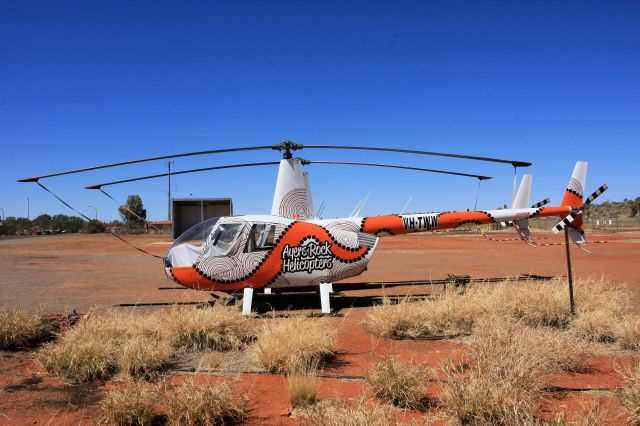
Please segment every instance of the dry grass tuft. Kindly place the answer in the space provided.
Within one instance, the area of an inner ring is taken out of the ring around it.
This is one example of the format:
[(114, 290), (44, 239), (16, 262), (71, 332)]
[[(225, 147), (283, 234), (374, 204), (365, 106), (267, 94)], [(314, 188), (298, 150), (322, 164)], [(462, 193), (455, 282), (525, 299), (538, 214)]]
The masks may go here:
[(82, 339), (75, 336), (68, 337), (64, 336), (60, 341), (46, 345), (39, 353), (39, 358), (43, 365), (48, 371), (61, 377), (80, 382), (109, 379), (117, 370), (117, 357), (115, 347), (109, 342), (94, 338)]
[(247, 418), (246, 408), (247, 398), (239, 395), (229, 383), (221, 382), (209, 383), (205, 385), (198, 385), (192, 379), (188, 379), (180, 386), (175, 387), (164, 396), (167, 407), (167, 419), (169, 424), (185, 426), (198, 425), (209, 425), (232, 424), (243, 422)]
[(427, 402), (427, 398), (425, 394), (426, 384), (426, 374), (425, 370), (411, 363), (400, 363), (396, 357), (391, 357), (385, 359), (379, 363), (374, 365), (367, 375), (366, 380), (377, 398), (385, 402), (404, 408), (412, 409), (425, 408)]
[(238, 347), (251, 337), (247, 320), (242, 317), (239, 310), (225, 306), (217, 305), (208, 309), (175, 308), (151, 313), (145, 313), (116, 311), (90, 313), (87, 318), (70, 330), (57, 341), (45, 346), (40, 352), (40, 358), (46, 369), (62, 377), (78, 381), (106, 379), (119, 372), (134, 376), (150, 378), (162, 372), (168, 365), (174, 353), (174, 348), (184, 348), (188, 350), (200, 350), (212, 348), (224, 350)]
[(301, 421), (301, 424), (313, 426), (395, 426), (399, 424), (394, 413), (392, 408), (380, 404), (368, 403), (361, 399), (356, 404), (337, 406), (339, 405), (321, 406), (318, 404), (309, 408)]
[(111, 390), (107, 394), (100, 404), (101, 415), (98, 419), (98, 423), (104, 423), (122, 425), (147, 425), (151, 424), (156, 414), (156, 407), (160, 401), (161, 396), (157, 387), (146, 384), (131, 382), (125, 386)]
[(257, 336), (257, 342), (252, 346), (252, 350), (256, 355), (258, 360), (263, 367), (273, 372), (285, 372), (297, 366), (315, 362), (318, 366), (326, 358), (333, 356), (332, 348), (334, 344), (336, 332), (335, 327), (327, 319), (299, 318), (286, 318), (280, 320), (270, 319), (265, 321)]
[(549, 330), (537, 329), (502, 323), (498, 319), (482, 321), (467, 342), (470, 356), (463, 375), (450, 368), (445, 371), (446, 377), (442, 385), (443, 389), (442, 399), (449, 414), (464, 424), (468, 423), (488, 425), (493, 424), (527, 424), (536, 422), (535, 416), (545, 384), (544, 376), (562, 370), (575, 370), (580, 368), (581, 351), (573, 347), (571, 334)]
[(640, 351), (640, 317), (636, 316), (628, 316), (622, 320), (619, 324), (616, 332), (617, 338), (623, 348), (636, 351)]
[(594, 311), (596, 312), (579, 313), (572, 324), (572, 329), (576, 334), (585, 339), (591, 341), (603, 343), (612, 343), (616, 341), (619, 324), (624, 319), (615, 317), (604, 311)]
[(300, 362), (302, 363), (298, 365), (289, 366), (287, 374), (287, 380), (289, 403), (292, 409), (306, 407), (316, 402), (317, 389), (318, 385), (318, 360), (313, 359)]
[(117, 356), (119, 370), (133, 376), (143, 377), (150, 379), (165, 369), (172, 354), (172, 350), (170, 344), (165, 340), (155, 340), (143, 335), (135, 335), (122, 344)]
[(616, 324), (622, 321), (629, 310), (630, 293), (626, 288), (614, 285), (602, 279), (581, 278), (574, 281), (575, 295), (579, 316), (574, 322), (569, 310), (567, 283), (565, 279), (556, 279), (548, 281), (506, 281), (499, 283), (474, 285), (465, 292), (448, 291), (434, 299), (415, 302), (405, 300), (393, 305), (387, 302), (372, 309), (365, 321), (366, 328), (380, 337), (406, 338), (471, 334), (476, 322), (488, 317), (499, 317), (506, 321), (536, 327), (567, 328), (574, 327), (578, 334), (592, 340), (605, 341), (615, 337)]
[(10, 350), (21, 349), (34, 346), (46, 340), (52, 336), (52, 329), (51, 324), (41, 319), (40, 315), (23, 310), (0, 308), (0, 349), (5, 350)]
[(109, 312), (105, 313), (92, 313), (85, 319), (54, 342), (44, 346), (39, 353), (40, 360), (47, 370), (62, 377), (76, 381), (106, 380), (119, 370), (129, 374), (148, 376), (165, 366), (171, 354), (166, 349), (166, 343), (158, 336), (155, 330), (157, 323), (152, 317), (135, 317), (131, 314)]
[(621, 402), (628, 412), (628, 419), (631, 424), (640, 424), (640, 367), (636, 367), (635, 369), (626, 369), (620, 371), (625, 383), (625, 385), (620, 396)]
[(440, 295), (434, 300), (428, 300), (413, 302), (409, 299), (404, 299), (397, 303), (392, 303), (385, 299), (381, 305), (373, 307), (365, 320), (365, 327), (374, 334), (382, 337), (395, 338), (413, 338), (438, 335), (450, 335), (469, 334), (477, 317), (483, 313), (484, 307), (475, 303), (473, 299), (465, 297), (457, 291), (451, 290)]
[(179, 347), (192, 351), (199, 351), (211, 349), (220, 350), (227, 350), (239, 348), (254, 337), (252, 329), (248, 324), (248, 319), (242, 315), (240, 310), (236, 307), (217, 304), (213, 306), (200, 309), (192, 309), (174, 308), (166, 313), (164, 320), (164, 331), (175, 347)]

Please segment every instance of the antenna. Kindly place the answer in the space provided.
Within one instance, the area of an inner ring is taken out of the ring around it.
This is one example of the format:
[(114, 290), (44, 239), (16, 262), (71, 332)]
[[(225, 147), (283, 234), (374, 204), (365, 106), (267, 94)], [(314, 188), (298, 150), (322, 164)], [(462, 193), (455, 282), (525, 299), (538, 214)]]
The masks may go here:
[(411, 202), (412, 201), (412, 197), (409, 197), (409, 198), (405, 204), (400, 214), (404, 214), (406, 209)]
[(362, 202), (361, 204), (353, 216), (357, 216), (356, 217), (360, 214), (360, 212), (366, 203), (370, 195), (370, 193), (368, 193), (365, 198)]

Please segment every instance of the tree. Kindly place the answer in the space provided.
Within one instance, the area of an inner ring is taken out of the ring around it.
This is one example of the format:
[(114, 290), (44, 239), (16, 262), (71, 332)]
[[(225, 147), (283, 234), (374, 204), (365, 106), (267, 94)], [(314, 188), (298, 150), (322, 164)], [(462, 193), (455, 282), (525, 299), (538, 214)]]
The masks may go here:
[(118, 210), (126, 226), (131, 229), (141, 229), (144, 225), (146, 221), (146, 211), (143, 207), (142, 198), (138, 195), (129, 195), (125, 204), (120, 206)]
[(632, 204), (631, 209), (631, 217), (636, 217), (638, 213), (638, 204)]
[(41, 229), (50, 229), (51, 227), (52, 222), (52, 218), (50, 215), (46, 214), (41, 214), (33, 220), (33, 224)]
[(76, 233), (83, 229), (85, 222), (84, 220), (78, 217), (74, 216), (70, 216), (60, 214), (54, 215), (51, 219), (51, 228), (58, 232), (67, 232)]
[(22, 234), (26, 232), (29, 233), (31, 232), (32, 225), (31, 221), (26, 218), (9, 216), (5, 218), (5, 219), (0, 226), (0, 235), (11, 235)]
[(103, 222), (95, 219), (86, 223), (83, 229), (83, 232), (90, 234), (101, 233), (105, 232), (105, 226)]

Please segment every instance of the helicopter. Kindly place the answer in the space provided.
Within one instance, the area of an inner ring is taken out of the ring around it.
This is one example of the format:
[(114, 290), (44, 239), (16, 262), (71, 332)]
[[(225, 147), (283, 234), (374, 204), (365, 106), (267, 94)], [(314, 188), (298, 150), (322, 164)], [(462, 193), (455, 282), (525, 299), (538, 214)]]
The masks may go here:
[[(587, 170), (587, 162), (577, 161), (560, 206), (547, 206), (549, 199), (530, 205), (532, 175), (524, 175), (510, 209), (401, 214), (324, 219), (315, 216), (309, 177), (303, 166), (310, 164), (334, 164), (387, 167), (476, 178), (481, 181), (492, 177), (450, 171), (384, 164), (332, 161), (312, 161), (294, 157), (292, 151), (309, 148), (373, 150), (425, 155), (432, 155), (511, 164), (514, 168), (531, 166), (528, 162), (462, 155), (392, 148), (315, 145), (300, 145), (287, 140), (278, 145), (205, 151), (150, 158), (87, 168), (23, 179), (18, 182), (35, 182), (48, 191), (39, 181), (44, 178), (160, 159), (259, 149), (283, 150), (283, 158), (278, 162), (249, 163), (173, 172), (171, 175), (229, 168), (274, 165), (279, 167), (272, 206), (270, 214), (222, 217), (206, 220), (192, 227), (176, 239), (163, 259), (165, 275), (174, 283), (196, 290), (231, 292), (243, 289), (243, 313), (250, 313), (254, 289), (263, 289), (267, 294), (273, 289), (294, 288), (298, 286), (318, 286), (322, 313), (330, 313), (330, 294), (334, 282), (359, 275), (366, 270), (381, 237), (431, 231), (450, 230), (466, 224), (480, 225), (497, 223), (503, 226), (513, 226), (520, 239), (534, 246), (529, 228), (529, 219), (557, 216), (561, 221), (552, 229), (556, 234), (566, 228), (572, 241), (580, 246), (585, 244), (582, 216), (584, 209), (609, 187), (604, 184), (583, 202)], [(161, 177), (169, 174), (159, 174), (88, 186), (84, 188), (103, 191), (105, 186)]]

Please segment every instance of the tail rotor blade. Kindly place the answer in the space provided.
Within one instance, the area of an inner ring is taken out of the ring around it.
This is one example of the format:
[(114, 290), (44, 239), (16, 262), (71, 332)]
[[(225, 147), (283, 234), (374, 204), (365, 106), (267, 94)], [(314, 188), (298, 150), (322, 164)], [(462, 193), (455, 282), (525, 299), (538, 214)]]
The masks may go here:
[(567, 226), (575, 220), (575, 213), (571, 213), (567, 216), (560, 222), (553, 227), (552, 230), (554, 234), (558, 234), (559, 232), (563, 231), (566, 226)]
[(605, 183), (588, 197), (583, 206), (583, 208), (589, 205), (590, 204), (604, 192), (608, 189), (608, 185)]
[(538, 208), (550, 203), (550, 198), (547, 198), (539, 202), (532, 205), (531, 208)]

